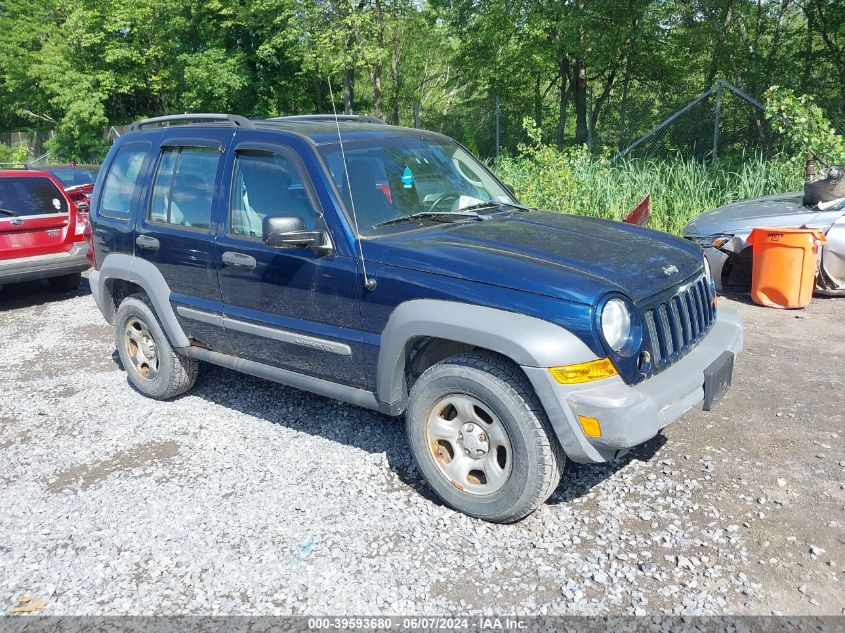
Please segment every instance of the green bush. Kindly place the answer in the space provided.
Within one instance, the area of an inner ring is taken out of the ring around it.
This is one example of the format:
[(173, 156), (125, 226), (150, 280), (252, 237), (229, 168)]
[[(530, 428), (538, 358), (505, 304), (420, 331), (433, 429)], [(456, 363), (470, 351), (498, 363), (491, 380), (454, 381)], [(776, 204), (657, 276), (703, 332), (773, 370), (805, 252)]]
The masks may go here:
[(533, 145), (521, 147), (518, 157), (503, 157), (494, 165), (494, 169), (503, 182), (513, 185), (520, 201), (528, 206), (574, 214), (619, 220), (647, 194), (652, 194), (649, 227), (680, 235), (682, 227), (698, 214), (738, 200), (801, 189), (803, 183), (802, 171), (784, 156), (766, 160), (758, 156), (750, 156), (738, 163), (724, 161), (713, 164), (679, 158), (674, 160), (623, 160), (612, 163), (607, 156), (591, 157), (585, 148), (573, 148), (561, 152), (552, 147), (541, 145), (530, 129)]
[(845, 138), (837, 134), (823, 110), (815, 102), (811, 95), (796, 96), (792, 90), (778, 86), (772, 86), (765, 92), (766, 104), (766, 118), (772, 121), (774, 130), (784, 138), (788, 152), (796, 165), (801, 166), (811, 153), (829, 165), (845, 165)]
[(0, 143), (0, 163), (22, 163), (28, 159), (29, 155), (29, 151), (27, 145), (21, 144), (10, 146)]

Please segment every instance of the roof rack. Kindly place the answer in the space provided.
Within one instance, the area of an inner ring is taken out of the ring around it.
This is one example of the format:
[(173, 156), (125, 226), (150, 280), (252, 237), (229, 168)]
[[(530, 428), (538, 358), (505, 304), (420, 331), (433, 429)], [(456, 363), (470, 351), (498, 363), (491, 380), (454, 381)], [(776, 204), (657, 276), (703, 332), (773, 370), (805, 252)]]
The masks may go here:
[(189, 114), (169, 115), (150, 118), (133, 122), (128, 128), (129, 132), (139, 131), (146, 127), (153, 126), (165, 126), (169, 124), (190, 124), (191, 122), (200, 124), (206, 122), (217, 122), (226, 123), (235, 127), (250, 128), (254, 127), (253, 123), (245, 117), (239, 115), (215, 113), (194, 113)]
[(275, 117), (268, 119), (269, 121), (316, 122), (333, 122), (336, 120), (340, 121), (355, 122), (375, 124), (385, 124), (384, 120), (378, 117), (366, 115), (350, 115), (346, 114), (342, 115), (322, 114), (314, 114), (312, 115), (296, 115)]
[(0, 168), (6, 169), (10, 169), (31, 170), (32, 168), (28, 163), (22, 162), (9, 162), (7, 163), (0, 163)]

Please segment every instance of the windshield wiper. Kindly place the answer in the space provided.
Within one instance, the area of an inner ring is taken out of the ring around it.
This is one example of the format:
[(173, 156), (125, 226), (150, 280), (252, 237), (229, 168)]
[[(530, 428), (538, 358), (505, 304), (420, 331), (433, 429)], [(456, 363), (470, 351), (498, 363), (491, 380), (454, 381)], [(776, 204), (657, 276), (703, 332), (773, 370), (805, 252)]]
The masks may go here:
[(461, 207), (458, 211), (461, 212), (491, 208), (496, 208), (509, 207), (524, 211), (529, 211), (529, 208), (513, 203), (494, 201), (485, 201), (471, 204), (465, 207)]
[(20, 215), (16, 212), (8, 209), (0, 208), (0, 214), (16, 217)]
[(483, 220), (489, 219), (489, 216), (481, 214), (468, 208), (457, 211), (424, 211), (394, 218), (374, 224), (373, 228), (381, 227), (414, 220), (427, 218), (450, 217)]

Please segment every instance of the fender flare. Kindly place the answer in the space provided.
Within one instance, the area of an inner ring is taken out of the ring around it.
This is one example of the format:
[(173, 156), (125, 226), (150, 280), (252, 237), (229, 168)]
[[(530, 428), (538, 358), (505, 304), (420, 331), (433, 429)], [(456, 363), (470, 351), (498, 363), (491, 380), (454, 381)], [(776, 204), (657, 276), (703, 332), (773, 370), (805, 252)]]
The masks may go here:
[(97, 274), (92, 274), (90, 281), (97, 287), (92, 289), (101, 311), (110, 324), (114, 321), (114, 313), (111, 280), (121, 280), (131, 282), (143, 288), (150, 300), (165, 332), (174, 348), (185, 348), (190, 346), (189, 340), (182, 329), (170, 303), (170, 290), (164, 278), (154, 264), (133, 255), (113, 253), (106, 256)]
[(593, 351), (575, 335), (559, 325), (526, 315), (493, 308), (450, 301), (421, 299), (404, 302), (393, 311), (382, 333), (378, 358), (376, 384), (379, 401), (392, 404), (402, 402), (406, 399), (405, 364), (408, 343), (417, 338), (428, 337), (464, 343), (490, 350), (507, 357), (522, 366), (545, 367), (584, 362), (597, 358)]

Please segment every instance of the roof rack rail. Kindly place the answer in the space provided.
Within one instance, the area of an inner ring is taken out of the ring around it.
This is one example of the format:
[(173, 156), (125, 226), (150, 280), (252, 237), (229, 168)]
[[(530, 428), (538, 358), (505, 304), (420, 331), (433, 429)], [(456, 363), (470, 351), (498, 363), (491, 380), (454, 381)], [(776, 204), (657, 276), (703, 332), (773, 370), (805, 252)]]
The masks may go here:
[(8, 169), (33, 170), (32, 166), (25, 162), (4, 162), (0, 164), (0, 168)]
[[(335, 115), (329, 114), (313, 114), (311, 115), (295, 115), (275, 117), (267, 119), (271, 121), (290, 121), (294, 122), (298, 121), (305, 122), (335, 122)], [(366, 115), (351, 115), (345, 114), (343, 115), (337, 115), (336, 120), (341, 121), (356, 122), (376, 124), (385, 124), (384, 120), (378, 117)]]
[(192, 113), (190, 114), (169, 115), (150, 118), (133, 122), (128, 127), (129, 132), (139, 131), (148, 126), (164, 126), (171, 123), (182, 124), (210, 122), (218, 122), (227, 123), (235, 127), (250, 128), (254, 127), (253, 122), (245, 117), (239, 115), (215, 113)]

